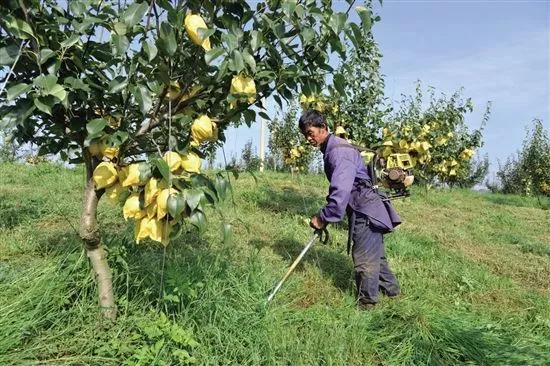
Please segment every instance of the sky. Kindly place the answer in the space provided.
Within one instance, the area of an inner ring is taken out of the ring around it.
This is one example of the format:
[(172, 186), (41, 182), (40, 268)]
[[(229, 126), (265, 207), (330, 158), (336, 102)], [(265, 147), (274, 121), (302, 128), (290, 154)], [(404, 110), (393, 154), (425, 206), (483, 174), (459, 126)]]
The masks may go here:
[[(466, 123), (472, 128), (479, 128), (487, 101), (492, 101), (491, 115), (484, 133), (485, 146), (478, 152), (482, 155), (489, 154), (491, 176), (498, 168), (498, 162), (504, 163), (507, 158), (520, 150), (528, 128), (534, 118), (542, 119), (546, 130), (550, 128), (550, 0), (485, 1), (481, 0), (384, 0), (382, 6), (376, 1), (375, 12), (382, 20), (374, 25), (373, 32), (382, 53), (381, 71), (385, 76), (387, 97), (397, 102), (401, 99), (401, 94), (413, 94), (418, 79), (424, 87), (433, 86), (437, 93), (442, 92), (449, 95), (463, 86), (463, 96), (471, 97), (474, 103), (474, 112), (466, 116)], [(238, 156), (247, 141), (251, 139), (259, 151), (259, 122), (250, 128), (244, 127), (227, 130), (224, 149), (227, 157)], [(271, 115), (275, 116), (275, 107), (272, 102), (267, 109)], [(347, 6), (345, 1), (336, 1), (336, 8)], [(220, 150), (217, 161), (223, 161)]]

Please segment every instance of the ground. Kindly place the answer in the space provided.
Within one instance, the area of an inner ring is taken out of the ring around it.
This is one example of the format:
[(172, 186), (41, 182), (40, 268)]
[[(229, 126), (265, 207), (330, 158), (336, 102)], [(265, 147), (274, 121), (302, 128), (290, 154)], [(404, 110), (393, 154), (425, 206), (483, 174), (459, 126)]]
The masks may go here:
[[(55, 365), (166, 365), (170, 364), (309, 365), (550, 365), (550, 210), (549, 200), (457, 190), (414, 190), (412, 198), (394, 202), (405, 223), (386, 238), (387, 255), (404, 291), (398, 299), (383, 298), (374, 311), (356, 311), (352, 261), (345, 253), (346, 225), (331, 227), (332, 243), (314, 246), (271, 304), (266, 304), (267, 296), (312, 234), (304, 221), (323, 204), (327, 184), (322, 176), (273, 173), (240, 176), (234, 183), (234, 203), (228, 199), (221, 214), (209, 212), (209, 229), (199, 235), (193, 228), (165, 249), (152, 243), (134, 244), (132, 223), (123, 221), (120, 207), (101, 201), (99, 219), (114, 275), (119, 317), (115, 325), (102, 321), (96, 303), (96, 288), (77, 234), (84, 178), (82, 169), (71, 170), (50, 164), (34, 165), (0, 164), (0, 365), (32, 364)], [(233, 225), (232, 240), (223, 240), (221, 228), (223, 222)]]

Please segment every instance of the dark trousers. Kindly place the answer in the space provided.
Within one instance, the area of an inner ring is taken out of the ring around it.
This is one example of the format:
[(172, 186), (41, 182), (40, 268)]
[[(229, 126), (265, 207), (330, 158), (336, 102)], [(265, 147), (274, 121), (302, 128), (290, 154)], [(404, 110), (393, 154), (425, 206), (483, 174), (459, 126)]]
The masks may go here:
[(365, 215), (357, 212), (350, 216), (350, 231), (350, 235), (353, 242), (352, 254), (355, 271), (355, 277), (358, 295), (358, 301), (362, 303), (369, 303), (374, 304), (378, 302), (378, 293), (380, 291), (389, 296), (395, 296), (400, 293), (400, 289), (397, 279), (390, 269), (385, 256), (385, 252), (383, 240), (383, 233), (370, 225), (368, 217)]

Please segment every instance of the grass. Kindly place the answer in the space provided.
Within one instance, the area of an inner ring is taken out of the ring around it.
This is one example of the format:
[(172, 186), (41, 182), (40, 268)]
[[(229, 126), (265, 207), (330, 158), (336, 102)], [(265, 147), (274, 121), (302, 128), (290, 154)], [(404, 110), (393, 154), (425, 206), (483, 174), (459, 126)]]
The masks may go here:
[(488, 194), (483, 197), (488, 201), (497, 204), (512, 206), (523, 207), (531, 207), (540, 208), (544, 210), (550, 210), (550, 197), (528, 197), (516, 195), (504, 194)]
[(132, 243), (133, 228), (122, 219), (120, 208), (101, 201), (99, 219), (113, 272), (120, 318), (115, 325), (106, 324), (98, 314), (95, 284), (76, 232), (84, 182), (82, 169), (70, 170), (47, 164), (32, 166), (1, 164), (0, 173), (0, 365), (177, 365), (181, 364), (220, 365), (542, 365), (550, 364), (550, 257), (550, 213), (531, 201), (460, 190), (415, 192), (411, 198), (394, 203), (405, 221), (396, 232), (386, 237), (387, 254), (404, 290), (400, 299), (385, 299), (370, 313), (355, 310), (352, 260), (345, 254), (346, 231), (344, 226), (331, 227), (332, 243), (314, 246), (271, 304), (264, 303), (267, 296), (312, 233), (303, 222), (323, 204), (327, 184), (322, 176), (293, 177), (274, 173), (258, 174), (258, 181), (244, 175), (234, 184), (236, 206), (225, 202), (226, 222), (233, 224), (233, 241), (222, 243), (221, 217), (211, 212), (209, 229), (201, 235), (191, 230), (165, 249)]

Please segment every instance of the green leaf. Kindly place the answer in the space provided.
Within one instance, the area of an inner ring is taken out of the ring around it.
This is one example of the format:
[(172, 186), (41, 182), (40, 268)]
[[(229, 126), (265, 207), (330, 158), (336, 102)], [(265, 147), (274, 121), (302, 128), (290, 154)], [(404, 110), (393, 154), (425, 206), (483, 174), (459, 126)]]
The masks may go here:
[(128, 28), (126, 24), (122, 22), (116, 22), (113, 24), (113, 28), (117, 35), (126, 35), (127, 31), (127, 27)]
[(256, 78), (259, 79), (274, 80), (277, 76), (277, 75), (274, 71), (270, 70), (263, 70), (256, 73)]
[(297, 4), (297, 0), (285, 0), (282, 5), (282, 9), (284, 13), (287, 17), (291, 17), (292, 13), (293, 14)]
[(109, 82), (107, 91), (112, 94), (117, 93), (121, 91), (128, 86), (128, 80), (121, 76), (119, 76)]
[(198, 206), (204, 194), (201, 190), (196, 189), (192, 189), (187, 192), (186, 202), (191, 211), (195, 210)]
[(186, 196), (182, 194), (178, 194), (176, 195), (170, 195), (168, 198), (167, 203), (167, 207), (168, 211), (173, 218), (177, 217), (184, 211), (186, 203), (185, 197)]
[(227, 223), (224, 223), (222, 228), (223, 234), (223, 243), (226, 245), (230, 245), (232, 241), (233, 235), (232, 227), (231, 224)]
[(254, 30), (250, 32), (251, 38), (250, 45), (253, 52), (255, 52), (260, 46), (262, 42), (262, 33), (256, 30)]
[(164, 84), (170, 84), (171, 80), (169, 75), (170, 73), (169, 69), (166, 63), (162, 61), (158, 64), (158, 70), (156, 73), (156, 77), (157, 81), (160, 81)]
[(205, 198), (207, 199), (210, 204), (214, 205), (218, 202), (218, 198), (216, 194), (216, 189), (213, 182), (206, 176), (202, 174), (197, 174), (192, 176), (191, 181), (193, 186), (198, 187), (200, 186), (204, 193)]
[(71, 0), (69, 3), (69, 8), (74, 15), (79, 16), (83, 15), (86, 13), (87, 9), (86, 5), (83, 1), (77, 0)]
[(25, 83), (21, 83), (13, 86), (7, 89), (7, 99), (8, 101), (12, 100), (18, 96), (29, 91), (31, 87), (32, 86)]
[(354, 23), (350, 23), (350, 28), (346, 29), (345, 34), (346, 32), (347, 37), (351, 40), (353, 45), (356, 49), (360, 47), (360, 45), (357, 40), (354, 34), (353, 28), (354, 26), (356, 27), (358, 26)]
[(135, 87), (133, 95), (137, 102), (143, 115), (147, 115), (152, 106), (152, 101), (150, 92), (148, 88), (144, 85), (137, 85), (139, 86)]
[(228, 187), (228, 183), (226, 179), (222, 175), (218, 174), (217, 176), (216, 174), (216, 180), (214, 184), (219, 200), (221, 200), (225, 199), (227, 192)]
[(46, 75), (42, 74), (37, 77), (33, 80), (33, 84), (39, 88), (46, 96), (50, 91), (57, 83), (58, 78), (54, 75)]
[(73, 35), (67, 39), (61, 42), (60, 41), (60, 46), (64, 48), (68, 48), (80, 41), (80, 36), (79, 34), (75, 34)]
[(125, 54), (129, 47), (129, 42), (127, 37), (126, 36), (118, 35), (115, 33), (111, 33), (111, 43), (115, 52), (115, 54), (121, 56)]
[(174, 8), (171, 4), (169, 0), (156, 0), (156, 5), (157, 3), (159, 7), (167, 11), (167, 12), (171, 12), (175, 10)]
[(108, 123), (105, 119), (101, 118), (97, 118), (97, 119), (90, 120), (86, 125), (86, 129), (89, 135), (97, 135), (101, 132), (102, 132), (104, 128), (108, 125)]
[(231, 52), (239, 46), (239, 42), (237, 37), (233, 34), (229, 33), (222, 33), (221, 38), (223, 43), (226, 44), (227, 50), (229, 52)]
[(14, 62), (19, 52), (19, 48), (14, 45), (10, 45), (5, 47), (0, 48), (0, 66), (12, 65)]
[(90, 32), (91, 28), (97, 24), (101, 24), (102, 25), (106, 23), (99, 18), (91, 16), (88, 14), (82, 21), (82, 22), (75, 21), (73, 23), (76, 31), (81, 34), (85, 34), (89, 32)]
[(216, 29), (200, 28), (198, 28), (197, 31), (198, 35), (201, 40), (203, 40), (213, 35), (216, 31)]
[(127, 132), (118, 130), (120, 131), (117, 131), (109, 137), (109, 141), (111, 142), (113, 146), (119, 146), (121, 145), (128, 139), (129, 135)]
[(156, 56), (158, 52), (158, 50), (154, 43), (147, 41), (142, 44), (142, 47), (145, 53), (147, 54), (149, 62), (153, 60)]
[(8, 106), (0, 107), (0, 129), (5, 129), (9, 130), (14, 128), (15, 126), (23, 124), (28, 117), (33, 113), (36, 108), (32, 100), (26, 99), (19, 99), (14, 106)]
[(152, 176), (152, 172), (151, 167), (148, 163), (144, 162), (140, 162), (138, 168), (139, 168), (140, 176), (140, 181), (142, 181), (142, 182), (147, 180)]
[(357, 5), (356, 10), (361, 20), (363, 26), (365, 30), (369, 30), (371, 27), (371, 19), (372, 15), (371, 10), (367, 8), (362, 6), (358, 6)]
[(312, 40), (316, 38), (316, 34), (315, 31), (308, 27), (304, 27), (300, 33), (301, 37), (302, 35), (303, 43), (305, 44), (309, 44)]
[(43, 64), (52, 57), (55, 56), (55, 52), (50, 49), (46, 48), (40, 50), (40, 57), (39, 55), (40, 65), (42, 65)]
[(275, 23), (270, 27), (277, 38), (281, 39), (285, 37), (285, 30), (286, 32), (285, 24), (282, 22), (278, 23)]
[(16, 37), (22, 39), (28, 39), (31, 37), (35, 38), (34, 34), (31, 27), (28, 23), (21, 19), (16, 18), (11, 15), (3, 15), (4, 22), (8, 32), (12, 33)]
[(212, 48), (212, 49), (206, 52), (204, 58), (205, 58), (205, 62), (209, 65), (211, 65), (212, 61), (213, 61), (225, 53), (225, 50), (222, 48)]
[(282, 101), (281, 99), (278, 95), (274, 94), (272, 96), (273, 98), (276, 102), (281, 110), (282, 110), (283, 106), (282, 105)]
[(250, 127), (252, 123), (256, 120), (256, 113), (255, 111), (251, 109), (248, 109), (243, 112), (245, 123)]
[(50, 115), (51, 115), (51, 109), (54, 104), (55, 106), (55, 102), (53, 98), (54, 97), (48, 96), (44, 97), (39, 97), (34, 99), (34, 103), (37, 108), (41, 111)]
[(344, 96), (345, 94), (345, 88), (346, 82), (344, 76), (341, 74), (335, 74), (333, 80), (335, 89), (339, 92), (341, 96)]
[(177, 49), (176, 37), (172, 27), (169, 23), (163, 22), (161, 25), (159, 41), (159, 47), (163, 52), (169, 56), (173, 56)]
[(70, 86), (72, 89), (77, 90), (82, 90), (88, 92), (90, 91), (90, 88), (83, 80), (74, 78), (75, 77), (68, 77), (64, 79), (64, 84)]
[(209, 204), (214, 205), (218, 202), (218, 199), (214, 191), (209, 190), (205, 190), (204, 192), (205, 196), (206, 199)]
[(153, 159), (153, 163), (159, 171), (162, 176), (166, 181), (170, 181), (171, 176), (170, 169), (168, 165), (164, 159), (159, 158), (154, 160)]
[[(46, 69), (48, 73), (52, 75), (56, 75), (58, 72), (61, 66), (61, 61), (57, 58), (53, 61), (55, 62), (50, 62), (46, 64)], [(84, 68), (81, 62), (76, 55), (73, 54), (71, 58), (75, 65), (76, 66), (80, 68), (80, 70), (84, 70)]]
[(271, 119), (265, 112), (261, 111), (257, 113), (259, 114), (258, 115), (263, 118), (269, 121), (271, 121)]
[(197, 210), (192, 213), (188, 219), (191, 224), (196, 227), (201, 232), (204, 230), (206, 222), (206, 218), (204, 214), (200, 211)]
[(65, 99), (67, 94), (66, 91), (62, 85), (56, 84), (48, 91), (48, 94), (53, 96), (62, 101)]
[(333, 13), (330, 19), (329, 24), (330, 26), (337, 35), (342, 31), (346, 23), (347, 17), (345, 13), (337, 12), (339, 13)]
[(243, 58), (250, 68), (250, 69), (254, 74), (256, 71), (256, 62), (253, 56), (246, 50), (245, 49), (242, 53)]
[(172, 10), (169, 10), (166, 18), (170, 24), (175, 25), (177, 29), (179, 27), (176, 25), (183, 25), (184, 23), (185, 16), (185, 12), (181, 11), (181, 9), (177, 9)]
[(129, 26), (130, 28), (139, 23), (143, 18), (147, 11), (149, 6), (148, 2), (144, 2), (131, 4), (121, 15), (121, 20)]
[(241, 72), (244, 68), (244, 62), (243, 57), (240, 51), (238, 50), (234, 50), (233, 53), (232, 59), (233, 61), (234, 71), (238, 72), (237, 73)]

